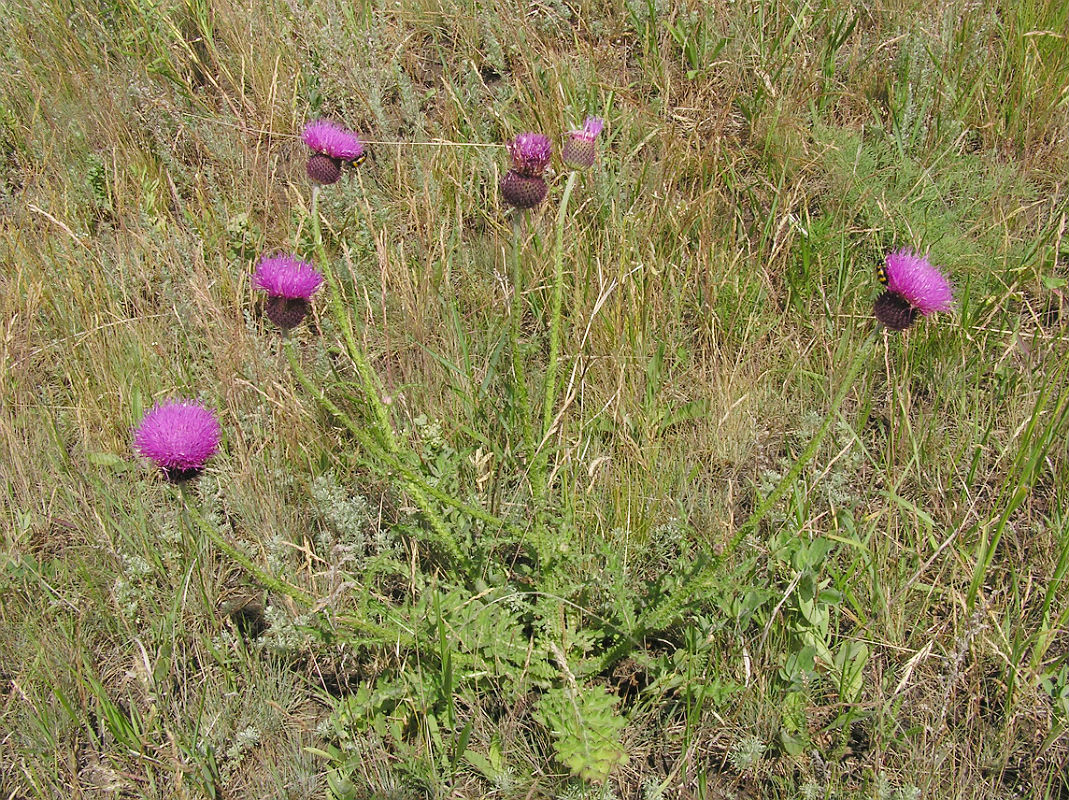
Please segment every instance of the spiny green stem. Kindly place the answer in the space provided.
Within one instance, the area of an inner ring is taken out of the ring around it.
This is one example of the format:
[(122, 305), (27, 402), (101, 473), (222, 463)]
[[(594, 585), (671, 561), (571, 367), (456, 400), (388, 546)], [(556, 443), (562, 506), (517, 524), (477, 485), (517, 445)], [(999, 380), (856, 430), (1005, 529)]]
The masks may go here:
[(350, 317), (346, 312), (342, 298), (340, 282), (334, 271), (323, 242), (318, 207), (320, 187), (314, 186), (312, 192), (312, 199), (310, 215), (314, 242), (320, 266), (326, 274), (328, 279), (332, 315), (342, 331), (347, 353), (357, 368), (367, 401), (371, 405), (375, 418), (377, 432), (390, 452), (396, 452), (398, 448), (395, 433), (388, 413), (380, 398), (378, 384), (373, 371), (362, 350), (357, 344)]
[(322, 268), (327, 269), (329, 263), (322, 237), (318, 208), (321, 189), (319, 185), (314, 185), (312, 189), (310, 215), (310, 222), (312, 226), (313, 236), (313, 242), (316, 248), (316, 254)]
[(579, 173), (571, 171), (557, 214), (555, 236), (554, 263), (554, 282), (549, 334), (549, 352), (545, 383), (542, 426), (543, 439), (548, 434), (552, 423), (557, 389), (556, 381), (560, 341), (560, 333), (563, 299), (563, 235), (570, 198), (577, 182)]
[(837, 418), (839, 409), (852, 388), (854, 379), (869, 358), (876, 336), (874, 332), (860, 347), (846, 374), (823, 423), (808, 445), (773, 491), (741, 526), (729, 544), (717, 558), (705, 566), (696, 568), (680, 587), (661, 603), (648, 609), (640, 618), (631, 634), (606, 655), (603, 666), (607, 666), (624, 654), (630, 645), (640, 640), (646, 635), (671, 623), (673, 618), (695, 595), (699, 594), (711, 577), (710, 573), (732, 553), (748, 532), (755, 529), (776, 504), (794, 485), (802, 470), (816, 454), (824, 438)]
[(192, 557), (193, 561), (190, 567), (190, 576), (195, 574), (198, 580), (198, 587), (202, 598), (209, 606), (211, 603), (210, 596), (205, 579), (203, 560), (207, 551), (207, 547), (203, 538), (197, 534), (190, 516), (190, 509), (194, 504), (194, 498), (190, 489), (190, 481), (184, 480), (176, 484), (179, 491), (181, 515), (187, 553)]
[(291, 367), (304, 388), (311, 393), (326, 410), (341, 421), (363, 448), (381, 461), (388, 467), (402, 476), (404, 486), (451, 557), (458, 563), (463, 563), (462, 555), (458, 546), (439, 515), (431, 506), (425, 497), (429, 494), (444, 503), (461, 510), (475, 518), (501, 528), (507, 528), (504, 522), (484, 511), (454, 498), (420, 479), (417, 474), (398, 459), (397, 452), (384, 450), (382, 445), (360, 427), (318, 388), (308, 377), (300, 366), (291, 342), (287, 342), (285, 346)]
[(187, 534), (192, 538), (193, 530), (193, 525), (190, 518), (189, 507), (193, 501), (189, 490), (187, 481), (183, 481), (178, 483), (180, 499), (181, 515)]
[[(272, 575), (255, 564), (249, 556), (226, 540), (222, 535), (193, 505), (185, 484), (180, 484), (184, 520), (192, 527), (192, 519), (196, 520), (196, 525), (211, 542), (252, 576), (255, 581), (266, 589), (289, 597), (302, 605), (315, 607), (316, 603), (313, 596), (297, 587)], [(380, 644), (391, 643), (406, 645), (414, 643), (412, 637), (401, 633), (401, 626), (393, 625), (387, 628), (349, 614), (336, 616), (335, 622), (346, 626), (366, 636), (371, 640)]]
[[(314, 239), (318, 255), (330, 279), (332, 312), (343, 332), (348, 354), (356, 365), (362, 381), (366, 397), (374, 412), (377, 432), (386, 451), (394, 457), (400, 450), (392, 423), (379, 394), (379, 388), (373, 372), (361, 348), (357, 346), (350, 318), (342, 304), (340, 284), (332, 269), (322, 239), (318, 208), (320, 186), (313, 187), (311, 214)], [(449, 553), (450, 557), (458, 564), (465, 563), (460, 549), (439, 515), (430, 505), (421, 487), (406, 479), (406, 487), (440, 543)], [(287, 341), (291, 364), (298, 364)]]
[(195, 516), (199, 528), (215, 545), (248, 572), (261, 585), (267, 589), (287, 596), (308, 606), (314, 602), (311, 595), (295, 586), (272, 575), (255, 564), (249, 556), (227, 541), (210, 523), (198, 513)]
[[(197, 509), (187, 502), (188, 496), (183, 486), (183, 506), (187, 521), (192, 517), (203, 534), (217, 547), (243, 568), (262, 586), (270, 591), (285, 595), (304, 605), (310, 606), (314, 604), (314, 598), (308, 593), (297, 587), (270, 574), (255, 564), (246, 554), (226, 540), (215, 527), (202, 516)], [(379, 626), (369, 622), (346, 616), (346, 623), (381, 642), (396, 641), (396, 631)]]
[[(513, 238), (511, 256), (513, 292), (510, 317), (511, 349), (514, 382), (513, 386), (518, 404), (525, 451), (529, 460), (534, 454), (534, 442), (533, 427), (520, 339), (523, 313), (523, 275), (521, 263), (522, 229), (523, 211), (513, 221)], [(533, 471), (531, 475), (533, 485), (537, 479)], [(535, 486), (535, 497), (540, 495), (539, 488)]]
[(778, 502), (794, 485), (802, 470), (816, 454), (824, 438), (838, 417), (838, 411), (853, 387), (853, 382), (869, 357), (877, 335), (874, 331), (858, 349), (854, 359), (851, 363), (823, 423), (805, 449), (776, 487), (742, 525), (721, 555), (721, 560), (732, 552), (747, 533), (753, 531)]

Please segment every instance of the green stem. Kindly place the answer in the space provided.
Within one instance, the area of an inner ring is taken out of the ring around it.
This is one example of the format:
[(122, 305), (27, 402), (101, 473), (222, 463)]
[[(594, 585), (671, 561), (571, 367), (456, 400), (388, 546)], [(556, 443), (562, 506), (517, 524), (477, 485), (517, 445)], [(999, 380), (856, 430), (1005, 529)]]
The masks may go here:
[[(313, 240), (316, 250), (316, 255), (320, 263), (321, 268), (328, 271), (330, 262), (327, 256), (321, 232), (321, 226), (318, 208), (321, 189), (320, 185), (313, 185), (312, 190), (310, 216), (310, 222), (312, 226), (313, 236)], [(337, 289), (336, 284), (331, 287)], [(332, 271), (330, 276), (334, 277)]]
[(190, 517), (189, 510), (192, 500), (188, 486), (188, 481), (180, 481), (178, 487), (180, 496), (181, 514), (187, 535), (192, 539), (194, 530)]
[[(510, 314), (511, 351), (515, 394), (518, 405), (525, 452), (529, 465), (535, 453), (533, 427), (520, 339), (523, 311), (523, 275), (520, 258), (522, 242), (521, 226), (523, 218), (521, 211), (513, 220), (512, 265), (512, 273), (513, 293)], [(536, 473), (532, 470), (530, 474), (535, 497), (541, 496), (541, 484)]]
[(868, 359), (877, 337), (874, 331), (858, 349), (854, 359), (851, 363), (824, 421), (808, 445), (776, 487), (741, 526), (721, 556), (721, 560), (730, 554), (747, 534), (755, 529), (779, 501), (792, 487), (803, 469), (816, 454), (824, 438), (837, 418), (839, 410), (853, 386), (853, 381)]
[(658, 604), (650, 607), (641, 615), (632, 632), (603, 657), (602, 667), (606, 668), (627, 653), (630, 648), (648, 634), (672, 624), (675, 617), (694, 596), (703, 594), (712, 572), (732, 553), (748, 532), (755, 529), (776, 504), (794, 485), (803, 468), (816, 454), (822, 441), (838, 417), (838, 412), (853, 386), (853, 382), (869, 357), (877, 336), (874, 331), (859, 348), (845, 375), (822, 425), (795, 463), (773, 491), (741, 526), (729, 544), (717, 558), (706, 564), (695, 567), (679, 588)]
[(560, 342), (560, 331), (562, 314), (564, 273), (563, 266), (563, 235), (570, 198), (578, 179), (579, 172), (572, 171), (568, 179), (558, 211), (556, 222), (554, 260), (554, 283), (549, 335), (549, 358), (546, 373), (542, 433), (543, 439), (548, 436), (552, 422), (557, 390), (556, 380)]
[(387, 444), (386, 449), (354, 422), (309, 379), (299, 364), (291, 342), (285, 342), (285, 349), (292, 368), (302, 386), (316, 397), (317, 401), (333, 415), (340, 419), (353, 436), (364, 448), (402, 476), (402, 482), (421, 512), (427, 520), (438, 542), (447, 550), (451, 558), (458, 564), (465, 563), (460, 549), (441, 517), (426, 499), (428, 494), (483, 521), (504, 527), (504, 523), (487, 513), (453, 498), (418, 478), (417, 474), (399, 460), (396, 445), (391, 450)]
[[(378, 385), (374, 373), (361, 348), (357, 346), (350, 318), (342, 304), (340, 284), (332, 269), (323, 244), (318, 209), (320, 187), (316, 185), (313, 189), (311, 212), (314, 239), (318, 256), (331, 284), (330, 295), (333, 315), (343, 331), (347, 353), (356, 366), (362, 382), (366, 398), (373, 409), (377, 432), (385, 450), (395, 463), (399, 463), (395, 457), (400, 450), (395, 431), (385, 406), (380, 397)], [(457, 564), (465, 563), (461, 551), (455, 540), (446, 527), (440, 515), (431, 507), (421, 486), (406, 478), (405, 483), (410, 495), (428, 522), (437, 541)], [(311, 385), (300, 370), (290, 342), (286, 342), (287, 351), (290, 361), (306, 386)], [(326, 396), (321, 396), (320, 401), (324, 401)]]
[[(215, 545), (243, 568), (262, 586), (268, 590), (285, 595), (306, 606), (311, 606), (315, 603), (312, 595), (297, 587), (270, 574), (255, 564), (250, 557), (226, 540), (213, 525), (194, 509), (192, 513), (200, 529)], [(386, 628), (347, 615), (344, 619), (346, 623), (381, 642), (388, 642), (396, 640), (396, 631), (392, 628)]]
[(190, 567), (190, 576), (195, 575), (200, 596), (206, 607), (210, 607), (213, 601), (205, 577), (204, 563), (206, 559), (208, 547), (203, 537), (198, 535), (190, 516), (190, 508), (194, 506), (194, 499), (190, 489), (190, 480), (184, 480), (177, 483), (180, 499), (180, 511), (182, 522), (186, 554), (193, 558)]
[[(194, 531), (198, 530), (219, 549), (244, 569), (263, 587), (270, 591), (285, 595), (307, 606), (312, 606), (314, 602), (312, 595), (295, 586), (272, 575), (254, 563), (249, 556), (226, 540), (213, 524), (201, 515), (195, 504), (186, 482), (178, 483), (180, 497), (182, 518), (188, 530), (189, 536), (195, 538)], [(382, 643), (396, 641), (396, 630), (387, 629), (361, 619), (346, 615), (343, 622)]]
[(364, 391), (367, 402), (371, 405), (375, 419), (377, 432), (388, 449), (392, 452), (396, 452), (398, 448), (395, 434), (388, 412), (380, 397), (378, 384), (373, 371), (362, 350), (357, 344), (351, 320), (344, 306), (340, 281), (334, 271), (323, 242), (318, 208), (320, 188), (317, 184), (313, 189), (310, 215), (314, 242), (320, 266), (327, 275), (332, 315), (342, 331), (347, 353), (356, 366)]

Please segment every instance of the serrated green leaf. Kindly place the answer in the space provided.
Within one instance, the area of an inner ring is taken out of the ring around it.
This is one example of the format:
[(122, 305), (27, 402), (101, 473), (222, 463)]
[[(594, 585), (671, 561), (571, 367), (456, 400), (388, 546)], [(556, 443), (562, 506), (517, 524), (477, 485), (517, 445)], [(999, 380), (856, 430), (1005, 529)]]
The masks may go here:
[(575, 689), (568, 687), (551, 689), (543, 695), (535, 716), (552, 734), (558, 759), (577, 777), (590, 781), (605, 781), (615, 767), (627, 762), (627, 755), (618, 739), (627, 722), (614, 712), (617, 698), (602, 686)]

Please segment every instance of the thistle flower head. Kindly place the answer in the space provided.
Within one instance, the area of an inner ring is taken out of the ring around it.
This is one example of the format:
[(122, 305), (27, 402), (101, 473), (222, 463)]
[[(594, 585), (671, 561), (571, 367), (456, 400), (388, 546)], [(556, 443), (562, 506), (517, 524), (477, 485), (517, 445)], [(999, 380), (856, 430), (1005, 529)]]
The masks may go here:
[(585, 169), (593, 165), (596, 155), (596, 139), (604, 127), (604, 121), (597, 117), (587, 117), (581, 129), (570, 131), (562, 149), (562, 158), (565, 163), (575, 169)]
[(261, 259), (253, 279), (254, 285), (268, 294), (266, 313), (269, 319), (285, 331), (297, 326), (303, 321), (310, 308), (309, 300), (322, 284), (325, 278), (311, 265), (289, 255)]
[(503, 197), (507, 203), (519, 209), (524, 210), (537, 206), (546, 196), (548, 188), (542, 177), (525, 175), (511, 168), (501, 180), (500, 187)]
[(537, 133), (522, 133), (506, 144), (513, 164), (500, 182), (500, 187), (504, 201), (519, 209), (528, 209), (537, 206), (546, 196), (547, 186), (542, 176), (549, 162), (551, 151), (551, 143), (547, 136)]
[(153, 461), (169, 481), (179, 482), (196, 477), (204, 468), (208, 460), (219, 448), (221, 429), (214, 412), (197, 401), (179, 400), (166, 401), (156, 405), (146, 413), (134, 433), (134, 449), (140, 455)]
[(584, 121), (583, 127), (579, 130), (570, 132), (570, 135), (574, 138), (579, 138), (592, 141), (601, 133), (604, 128), (604, 120), (598, 117), (588, 116)]
[(324, 277), (309, 263), (301, 261), (291, 256), (279, 256), (260, 259), (253, 280), (256, 288), (263, 290), (270, 296), (276, 296), (294, 299), (308, 299), (323, 285)]
[(355, 134), (329, 120), (317, 120), (307, 124), (303, 131), (302, 138), (305, 144), (315, 153), (322, 154), (343, 161), (353, 161), (359, 159), (364, 153), (363, 144)]
[(904, 298), (923, 315), (927, 316), (940, 311), (950, 311), (953, 299), (952, 290), (947, 279), (940, 270), (929, 263), (926, 258), (904, 249), (889, 254), (886, 258), (887, 288)]
[(507, 144), (512, 161), (512, 170), (522, 175), (532, 177), (540, 177), (549, 163), (551, 152), (551, 142), (547, 136), (537, 133), (521, 133)]
[(325, 120), (317, 120), (306, 125), (301, 138), (312, 151), (306, 166), (307, 175), (310, 179), (321, 184), (332, 184), (340, 179), (343, 162), (348, 162), (355, 166), (364, 160), (364, 147), (358, 137), (353, 133), (332, 122)]
[(937, 312), (951, 310), (953, 300), (953, 292), (947, 279), (938, 268), (930, 264), (926, 258), (903, 248), (887, 255), (885, 265), (880, 272), (880, 279), (888, 287), (876, 300), (874, 311), (878, 320), (893, 330), (903, 330), (909, 327), (919, 315), (928, 316)]

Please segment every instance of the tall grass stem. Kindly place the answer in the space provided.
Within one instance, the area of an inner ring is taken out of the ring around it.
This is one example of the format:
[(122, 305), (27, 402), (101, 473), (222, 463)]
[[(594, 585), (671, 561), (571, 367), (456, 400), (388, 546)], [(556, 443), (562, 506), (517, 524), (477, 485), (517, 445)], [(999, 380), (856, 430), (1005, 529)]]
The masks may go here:
[(747, 534), (755, 530), (760, 523), (780, 500), (791, 490), (803, 470), (816, 454), (825, 437), (837, 418), (842, 404), (853, 387), (853, 382), (863, 367), (868, 361), (878, 336), (874, 330), (859, 348), (844, 377), (841, 385), (832, 402), (825, 419), (809, 443), (774, 489), (761, 503), (739, 529), (723, 553), (721, 559), (730, 554)]

